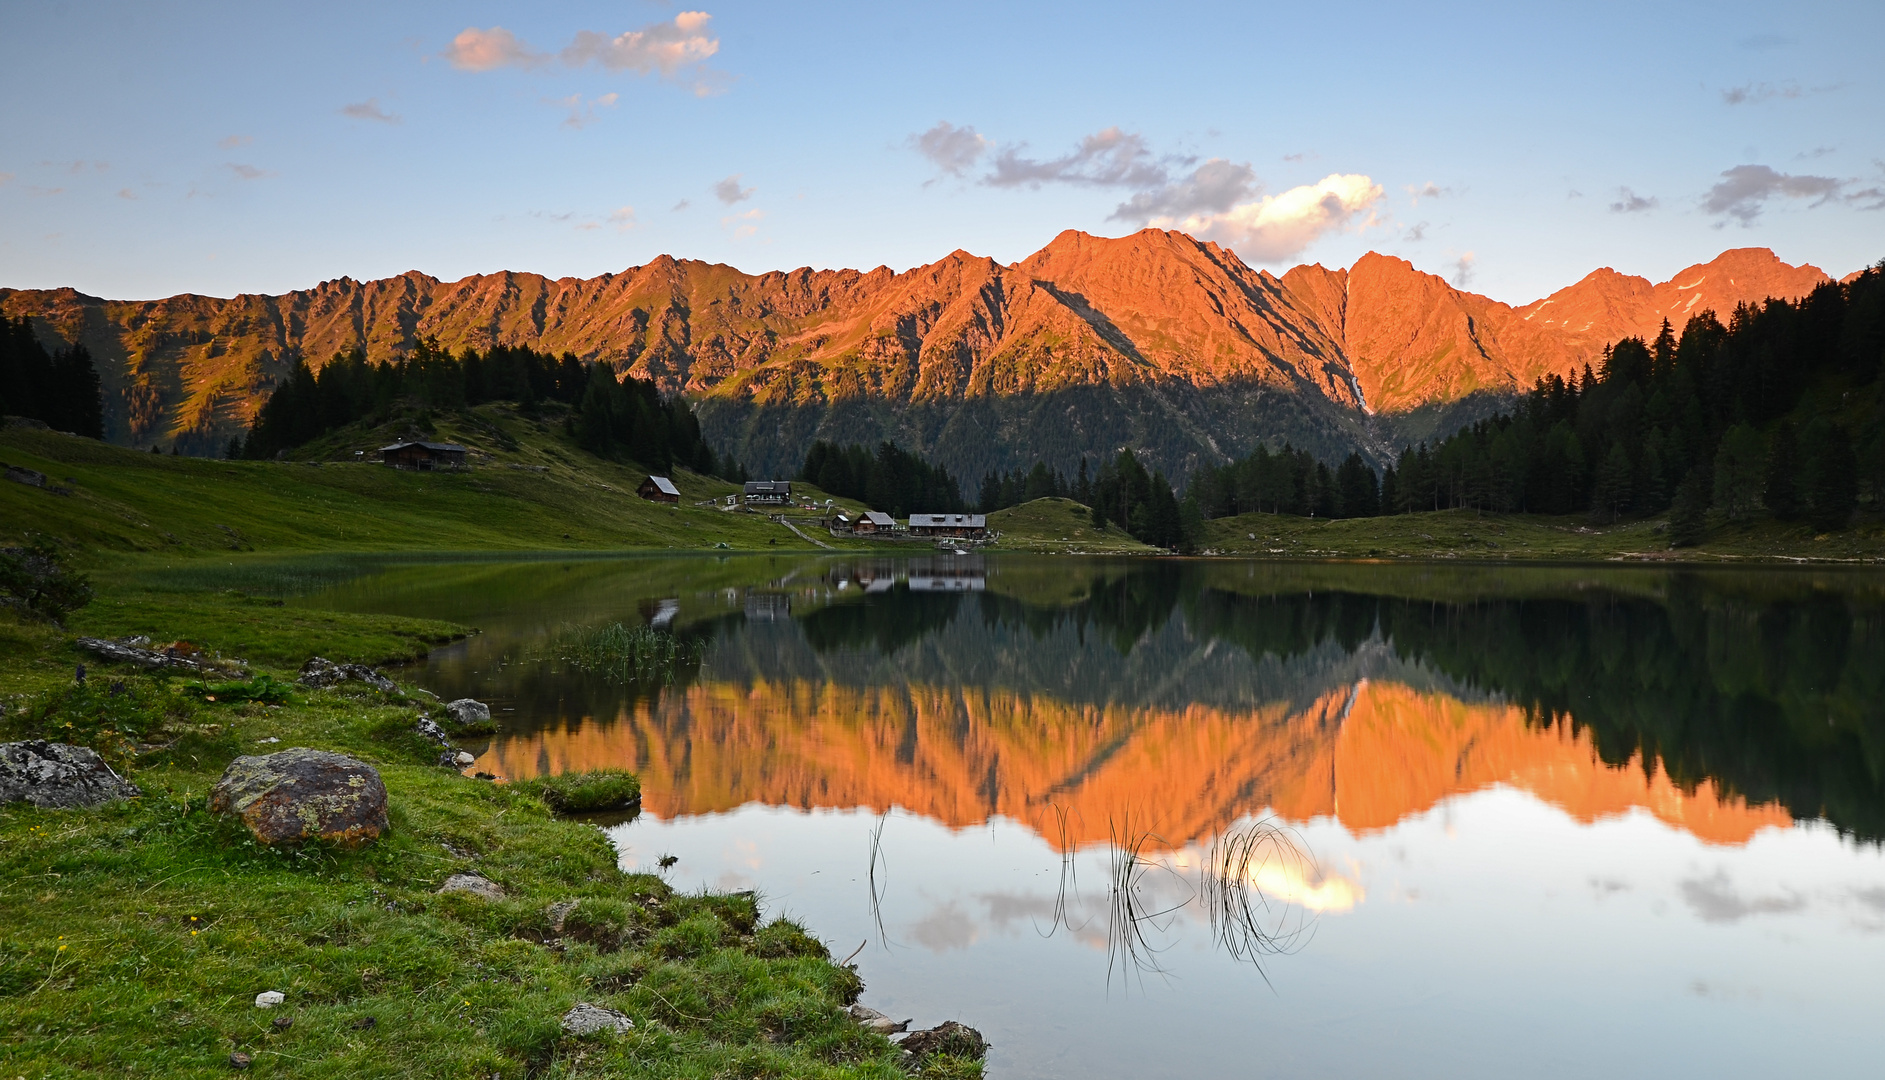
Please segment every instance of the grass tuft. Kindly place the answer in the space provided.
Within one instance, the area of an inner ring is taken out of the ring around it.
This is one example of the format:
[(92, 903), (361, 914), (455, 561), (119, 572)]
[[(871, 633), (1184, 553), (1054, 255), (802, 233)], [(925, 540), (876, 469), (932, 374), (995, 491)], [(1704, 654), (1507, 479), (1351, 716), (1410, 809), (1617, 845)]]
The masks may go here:
[(604, 769), (540, 777), (515, 782), (512, 786), (537, 797), (558, 814), (596, 813), (631, 809), (639, 805), (641, 796), (638, 777), (633, 773), (620, 770)]

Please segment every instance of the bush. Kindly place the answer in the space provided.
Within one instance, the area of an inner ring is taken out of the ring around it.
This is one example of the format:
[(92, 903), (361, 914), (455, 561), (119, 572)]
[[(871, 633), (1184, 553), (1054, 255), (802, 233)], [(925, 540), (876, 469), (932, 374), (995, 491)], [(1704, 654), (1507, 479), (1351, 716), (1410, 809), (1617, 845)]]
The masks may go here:
[(66, 566), (61, 552), (53, 543), (43, 537), (34, 536), (24, 547), (0, 548), (0, 605), (22, 607), (33, 615), (61, 626), (67, 613), (89, 604), (93, 594), (88, 578)]
[(625, 810), (638, 806), (640, 802), (640, 789), (638, 777), (632, 773), (620, 770), (596, 770), (585, 772), (540, 777), (517, 782), (516, 787), (541, 799), (554, 811), (561, 814)]

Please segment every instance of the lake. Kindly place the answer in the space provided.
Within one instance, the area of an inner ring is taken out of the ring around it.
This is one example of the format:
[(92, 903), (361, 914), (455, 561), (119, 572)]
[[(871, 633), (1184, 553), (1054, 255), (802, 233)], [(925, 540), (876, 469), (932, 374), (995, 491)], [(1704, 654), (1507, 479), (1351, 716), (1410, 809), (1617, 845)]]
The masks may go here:
[[(1094, 560), (940, 556), (925, 558), (657, 557), (384, 565), (303, 594), (295, 603), (456, 619), (482, 631), (404, 673), (419, 686), (490, 702), (500, 725), (472, 768), (510, 778), (609, 765), (640, 772), (645, 811), (608, 829), (627, 868), (654, 869), (664, 855), (677, 888), (757, 889), (769, 913), (796, 917), (859, 966), (867, 1004), (922, 1026), (959, 1018), (990, 1038), (993, 1077), (1121, 1077), (1187, 1074), (1300, 1077), (1753, 1076), (1869, 1073), (1885, 1055), (1877, 1014), (1885, 961), (1885, 575), (1840, 571)], [(674, 634), (682, 659), (656, 679), (580, 671), (566, 657), (586, 632), (615, 623)]]

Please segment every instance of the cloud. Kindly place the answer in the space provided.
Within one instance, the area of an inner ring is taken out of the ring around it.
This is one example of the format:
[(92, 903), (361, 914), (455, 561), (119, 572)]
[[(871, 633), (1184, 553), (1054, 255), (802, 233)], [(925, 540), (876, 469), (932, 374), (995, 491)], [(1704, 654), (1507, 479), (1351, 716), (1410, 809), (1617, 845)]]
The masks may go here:
[(743, 238), (755, 234), (758, 230), (757, 222), (764, 217), (762, 210), (755, 208), (736, 215), (729, 215), (720, 219), (721, 226), (732, 228), (732, 234), (735, 239)]
[(576, 68), (594, 62), (611, 71), (631, 70), (644, 75), (657, 72), (671, 79), (683, 68), (701, 64), (718, 52), (720, 42), (710, 31), (711, 14), (699, 11), (683, 11), (672, 22), (656, 23), (613, 37), (593, 31), (580, 31), (561, 54), (564, 63)]
[(1798, 895), (1743, 898), (1733, 888), (1725, 871), (1718, 870), (1713, 876), (1682, 881), (1679, 885), (1683, 898), (1705, 922), (1736, 922), (1751, 915), (1792, 913), (1803, 910), (1807, 904), (1805, 898)]
[(1838, 195), (1843, 184), (1834, 178), (1808, 175), (1792, 175), (1780, 173), (1765, 165), (1739, 165), (1721, 173), (1722, 180), (1713, 186), (1702, 200), (1703, 209), (1708, 213), (1735, 218), (1745, 226), (1751, 226), (1771, 199), (1776, 197), (1816, 199), (1810, 206), (1822, 205)]
[(1244, 256), (1262, 262), (1279, 262), (1293, 257), (1327, 233), (1350, 227), (1365, 228), (1376, 223), (1372, 209), (1384, 196), (1384, 188), (1363, 174), (1332, 174), (1313, 185), (1298, 186), (1279, 194), (1236, 205), (1221, 213), (1193, 215), (1180, 220), (1154, 219), (1150, 224), (1178, 228), (1194, 236), (1227, 244)]
[(1765, 82), (1757, 83), (1752, 82), (1720, 91), (1725, 103), (1730, 105), (1755, 104), (1776, 98), (1793, 99), (1801, 97), (1806, 91), (1796, 83), (1789, 82), (1777, 86)]
[(510, 31), (501, 27), (484, 28), (468, 27), (457, 35), (442, 54), (453, 66), (466, 71), (482, 72), (509, 66), (528, 68), (539, 67), (548, 62), (549, 56), (530, 49)]
[(1827, 156), (1836, 152), (1836, 147), (1830, 146), (1820, 146), (1808, 151), (1799, 152), (1795, 156), (1795, 160), (1812, 160)]
[(997, 154), (993, 172), (982, 182), (995, 187), (1026, 186), (1037, 189), (1045, 183), (1065, 183), (1083, 186), (1149, 188), (1166, 184), (1170, 178), (1164, 162), (1183, 159), (1161, 159), (1154, 157), (1142, 136), (1110, 127), (1082, 139), (1073, 153), (1050, 159), (1036, 159), (1022, 156), (1022, 147), (1006, 149)]
[(945, 121), (939, 121), (935, 126), (921, 133), (910, 136), (910, 141), (917, 151), (944, 173), (959, 177), (975, 166), (983, 154), (992, 147), (993, 143), (970, 126), (957, 127)]
[(1771, 50), (1785, 47), (1796, 43), (1794, 38), (1776, 33), (1767, 32), (1755, 34), (1739, 39), (1736, 43), (1743, 48), (1753, 50)]
[(632, 206), (625, 205), (614, 210), (607, 216), (606, 223), (613, 227), (619, 232), (626, 232), (632, 230), (636, 225), (635, 212)]
[(1294, 153), (1283, 155), (1281, 160), (1290, 163), (1299, 163), (1305, 160), (1307, 156), (1303, 151)]
[(666, 80), (676, 80), (684, 70), (695, 74), (694, 92), (704, 95), (717, 91), (725, 78), (703, 66), (719, 50), (719, 41), (710, 28), (712, 15), (699, 11), (682, 11), (671, 21), (655, 23), (617, 35), (588, 30), (577, 31), (570, 43), (553, 56), (532, 48), (507, 29), (466, 27), (441, 54), (457, 69), (478, 72), (507, 67), (538, 69), (558, 58), (566, 67), (579, 68), (593, 64), (610, 71), (630, 71), (642, 75), (657, 74)]
[(15, 174), (10, 172), (0, 172), (0, 186), (4, 186), (15, 178)]
[(275, 172), (246, 164), (228, 163), (227, 167), (243, 180), (256, 180), (276, 176)]
[(376, 98), (370, 98), (363, 102), (344, 105), (340, 110), (343, 115), (355, 119), (372, 121), (390, 124), (398, 124), (402, 119), (396, 114), (389, 113), (381, 109)]
[(613, 107), (619, 100), (619, 94), (613, 92), (585, 100), (580, 93), (557, 99), (546, 98), (542, 99), (544, 103), (568, 110), (562, 125), (573, 129), (580, 129), (597, 120), (596, 109)]
[(1467, 251), (1458, 257), (1454, 265), (1454, 271), (1452, 277), (1452, 283), (1457, 287), (1463, 288), (1471, 282), (1474, 272), (1476, 259), (1475, 252)]
[(686, 199), (682, 199), (671, 208), (671, 212), (679, 212), (688, 209), (691, 204), (690, 200)]
[(1426, 237), (1426, 231), (1429, 226), (1428, 222), (1422, 221), (1411, 227), (1403, 237), (1404, 242), (1413, 243), (1423, 242)]
[(1628, 186), (1618, 188), (1618, 201), (1609, 204), (1609, 210), (1614, 213), (1630, 213), (1643, 212), (1657, 208), (1660, 202), (1655, 196), (1646, 197), (1635, 194)]
[(1411, 205), (1417, 206), (1422, 199), (1436, 199), (1452, 194), (1452, 189), (1440, 187), (1431, 181), (1421, 185), (1408, 185), (1403, 188), (1409, 196)]
[(138, 197), (137, 194), (129, 188), (122, 188), (116, 193), (118, 198), (135, 201)]
[(1158, 187), (1139, 192), (1115, 209), (1109, 219), (1144, 222), (1152, 219), (1223, 213), (1255, 195), (1260, 187), (1254, 172), (1249, 164), (1237, 164), (1221, 158), (1213, 158), (1198, 166), (1189, 177), (1166, 182)]
[(224, 150), (233, 149), (253, 143), (253, 137), (246, 135), (230, 135), (220, 140), (217, 145)]
[(755, 188), (741, 188), (739, 182), (741, 174), (734, 174), (714, 184), (711, 190), (717, 199), (729, 206), (750, 198), (756, 192)]

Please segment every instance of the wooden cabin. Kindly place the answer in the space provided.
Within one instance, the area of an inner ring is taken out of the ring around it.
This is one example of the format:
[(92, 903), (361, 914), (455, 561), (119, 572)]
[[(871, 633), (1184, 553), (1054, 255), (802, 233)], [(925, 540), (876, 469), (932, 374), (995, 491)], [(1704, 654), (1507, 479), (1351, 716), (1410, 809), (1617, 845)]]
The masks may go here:
[(911, 538), (940, 538), (981, 539), (987, 535), (987, 518), (980, 514), (914, 514), (909, 518), (908, 529)]
[(638, 488), (636, 493), (645, 500), (671, 504), (679, 504), (680, 494), (677, 488), (668, 477), (648, 476)]
[(790, 505), (792, 498), (791, 485), (789, 481), (747, 481), (744, 485), (744, 502), (749, 505)]
[(383, 464), (399, 469), (419, 471), (458, 470), (466, 468), (467, 448), (457, 444), (416, 441), (402, 441), (380, 448)]
[(886, 513), (875, 511), (868, 511), (860, 515), (852, 527), (852, 531), (857, 534), (891, 533), (895, 528), (895, 519)]

